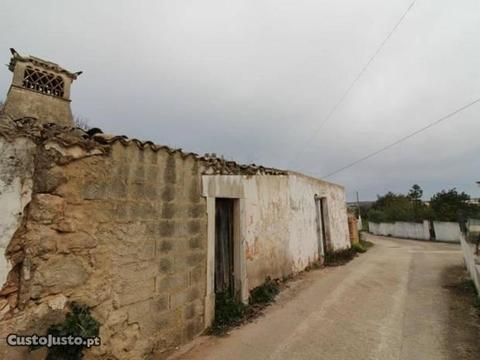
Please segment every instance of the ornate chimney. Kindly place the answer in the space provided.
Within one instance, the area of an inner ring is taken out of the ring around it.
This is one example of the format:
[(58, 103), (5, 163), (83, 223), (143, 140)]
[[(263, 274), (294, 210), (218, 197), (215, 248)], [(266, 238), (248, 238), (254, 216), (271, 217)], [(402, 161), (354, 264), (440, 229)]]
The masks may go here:
[(70, 106), (70, 88), (72, 81), (76, 79), (81, 72), (72, 73), (51, 62), (40, 59), (32, 56), (24, 57), (18, 54), (14, 49), (10, 49), (12, 56), (8, 69), (13, 72), (13, 79), (4, 105), (3, 112), (10, 117), (14, 119), (29, 117), (35, 118), (42, 123), (55, 123), (66, 126), (74, 126), (72, 114)]

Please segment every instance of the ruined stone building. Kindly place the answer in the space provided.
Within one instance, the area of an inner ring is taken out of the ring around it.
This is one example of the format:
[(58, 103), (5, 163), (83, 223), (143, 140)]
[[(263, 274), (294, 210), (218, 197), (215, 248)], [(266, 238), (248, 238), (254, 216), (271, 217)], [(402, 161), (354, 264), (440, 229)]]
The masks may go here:
[[(14, 52), (9, 68), (14, 75), (0, 120), (0, 338), (12, 332), (22, 334), (45, 333), (48, 326), (61, 320), (70, 301), (87, 304), (100, 324), (101, 346), (88, 349), (86, 359), (144, 359), (154, 355), (158, 358), (203, 332), (213, 322), (216, 291), (230, 291), (243, 301), (247, 301), (250, 290), (262, 284), (267, 277), (280, 278), (299, 272), (328, 252), (350, 247), (344, 189), (340, 186), (293, 172), (252, 165), (243, 165), (211, 156), (204, 156), (121, 136), (89, 133), (74, 126), (70, 108), (70, 85), (79, 74), (67, 71), (55, 64), (33, 57), (23, 57)], [(23, 359), (29, 357), (27, 348), (13, 348), (1, 343), (0, 359)]]

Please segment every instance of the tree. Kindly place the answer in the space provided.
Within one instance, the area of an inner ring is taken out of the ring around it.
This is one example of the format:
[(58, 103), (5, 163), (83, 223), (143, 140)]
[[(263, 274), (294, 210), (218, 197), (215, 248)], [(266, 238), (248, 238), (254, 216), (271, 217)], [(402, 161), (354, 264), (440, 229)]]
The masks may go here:
[(392, 222), (397, 221), (416, 222), (420, 222), (426, 219), (430, 219), (431, 215), (428, 207), (422, 202), (421, 198), (423, 194), (423, 191), (419, 185), (414, 184), (407, 195), (389, 192), (382, 196), (378, 196), (376, 201), (368, 213), (368, 219), (375, 222)]
[(430, 206), (433, 212), (435, 219), (441, 221), (457, 221), (461, 218), (465, 218), (475, 216), (475, 214), (479, 212), (479, 206), (477, 205), (469, 204), (470, 196), (464, 192), (459, 193), (455, 188), (448, 190), (443, 190), (433, 195), (430, 201)]
[(400, 221), (414, 221), (414, 213), (411, 199), (402, 194), (396, 194), (392, 192), (389, 192), (382, 196), (378, 196), (376, 201), (369, 212), (369, 219), (378, 219), (381, 221), (389, 222)]
[(421, 199), (423, 195), (423, 191), (419, 185), (418, 184), (414, 184), (410, 190), (407, 196), (416, 202), (421, 202)]

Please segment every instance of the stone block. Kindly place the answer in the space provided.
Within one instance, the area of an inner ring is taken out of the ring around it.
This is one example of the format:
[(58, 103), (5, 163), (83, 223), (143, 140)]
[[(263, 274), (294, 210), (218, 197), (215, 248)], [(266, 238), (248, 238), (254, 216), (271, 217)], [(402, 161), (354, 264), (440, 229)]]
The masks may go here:
[(127, 264), (119, 266), (117, 274), (119, 279), (123, 281), (130, 282), (134, 283), (138, 281), (147, 281), (152, 278), (154, 278), (160, 274), (158, 265), (156, 262), (144, 261), (134, 262)]
[(200, 249), (204, 248), (204, 238), (201, 236), (194, 236), (189, 239), (189, 247), (194, 250), (196, 249)]
[(43, 169), (39, 172), (34, 185), (35, 186), (34, 190), (38, 193), (51, 193), (55, 190), (61, 185), (67, 182), (67, 177), (63, 173), (62, 169), (60, 167), (56, 167), (50, 170), (46, 169)]
[(89, 276), (87, 268), (79, 258), (71, 256), (57, 256), (47, 261), (41, 262), (39, 266), (33, 274), (33, 282), (32, 286), (36, 289), (37, 295), (41, 293), (48, 294), (53, 294), (63, 292), (67, 289), (78, 287), (86, 283)]
[(155, 278), (150, 278), (140, 281), (136, 280), (130, 281), (123, 281), (118, 285), (116, 285), (114, 290), (116, 291), (115, 298), (116, 303), (121, 307), (127, 305), (153, 298), (155, 295)]
[(107, 193), (109, 198), (114, 199), (124, 199), (126, 198), (128, 193), (127, 186), (126, 182), (122, 179), (112, 179), (108, 186)]
[(206, 268), (205, 264), (200, 264), (193, 268), (190, 272), (189, 285), (205, 285), (206, 283)]
[(56, 238), (57, 233), (48, 226), (39, 225), (31, 223), (27, 225), (27, 232), (25, 236), (27, 242), (29, 247), (29, 252), (34, 256), (41, 256), (45, 254), (50, 254), (56, 251)]
[(92, 236), (84, 232), (76, 232), (74, 233), (57, 234), (56, 238), (56, 242), (57, 250), (62, 253), (68, 253), (72, 251), (79, 250), (88, 249), (93, 248), (97, 246), (97, 240)]
[(76, 223), (77, 222), (72, 219), (62, 219), (52, 226), (53, 228), (59, 232), (64, 233), (72, 233), (76, 231), (77, 229)]
[(146, 168), (145, 176), (147, 181), (151, 183), (156, 184), (158, 179), (159, 171), (158, 167), (156, 164), (156, 158), (154, 152), (152, 158), (151, 162), (156, 165), (152, 165), (148, 166)]
[(197, 286), (192, 286), (173, 295), (172, 296), (170, 305), (172, 309), (182, 307), (196, 300), (201, 300), (202, 293)]
[(169, 257), (164, 257), (160, 259), (159, 264), (159, 269), (160, 273), (167, 274), (172, 274), (174, 271), (174, 263), (173, 258)]
[(171, 201), (175, 200), (176, 196), (176, 188), (173, 186), (167, 186), (162, 189), (161, 196), (162, 201), (168, 202)]
[(173, 184), (175, 183), (177, 179), (176, 168), (175, 156), (173, 155), (169, 155), (166, 162), (164, 173), (164, 182), (168, 184)]
[(173, 221), (162, 221), (158, 223), (158, 235), (166, 237), (174, 236), (176, 228), (176, 223)]
[(203, 331), (205, 326), (204, 325), (203, 317), (197, 317), (187, 322), (185, 327), (184, 330), (184, 339), (186, 340), (190, 340), (197, 336), (198, 335)]
[(128, 313), (126, 309), (122, 308), (123, 309), (115, 310), (111, 311), (108, 315), (108, 317), (106, 323), (107, 326), (112, 326), (123, 323), (123, 322), (127, 321), (128, 317)]
[(97, 199), (99, 200), (106, 199), (107, 186), (105, 182), (88, 180), (83, 186), (82, 191), (82, 195), (84, 199), (89, 200), (93, 200)]
[(188, 230), (189, 234), (194, 235), (200, 233), (202, 229), (203, 222), (198, 220), (190, 220), (188, 223)]
[(157, 217), (156, 209), (153, 203), (149, 202), (139, 201), (132, 201), (129, 205), (129, 214), (130, 220), (140, 221), (151, 220), (156, 219)]
[(163, 276), (156, 279), (157, 283), (156, 288), (157, 293), (161, 294), (165, 293), (169, 293), (176, 292), (180, 290), (188, 287), (189, 280), (189, 276), (188, 272), (179, 273)]
[(205, 204), (196, 204), (189, 207), (189, 216), (193, 218), (200, 218), (206, 216), (207, 209), (206, 208)]
[(176, 323), (177, 317), (175, 313), (169, 315), (168, 308), (168, 296), (160, 296), (141, 302), (129, 305), (126, 308), (128, 315), (128, 323), (137, 323), (142, 334), (149, 335), (160, 330), (167, 325), (172, 325)]
[(162, 239), (164, 240), (160, 240), (159, 247), (158, 246), (159, 252), (160, 254), (164, 254), (168, 253), (173, 250), (174, 246), (172, 239)]
[(167, 219), (171, 219), (175, 217), (176, 211), (176, 207), (175, 203), (167, 202), (166, 202), (162, 204), (161, 215), (161, 217)]
[(199, 317), (203, 316), (204, 309), (202, 300), (196, 300), (191, 303), (185, 306), (183, 310), (183, 319), (187, 321), (192, 319), (198, 316)]
[(65, 201), (62, 197), (54, 195), (48, 194), (36, 194), (33, 198), (31, 205), (31, 209), (30, 214), (31, 218), (35, 221), (44, 224), (51, 224), (56, 221), (63, 217), (65, 210), (66, 205)]

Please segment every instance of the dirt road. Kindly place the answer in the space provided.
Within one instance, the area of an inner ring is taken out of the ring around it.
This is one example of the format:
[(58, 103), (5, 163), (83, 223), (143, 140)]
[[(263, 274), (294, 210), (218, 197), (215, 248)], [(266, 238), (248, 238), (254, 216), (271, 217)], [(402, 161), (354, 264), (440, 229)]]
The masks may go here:
[(276, 303), (267, 310), (264, 316), (251, 323), (232, 331), (229, 336), (222, 338), (200, 338), (192, 349), (174, 358), (179, 359), (238, 360), (322, 359), (335, 360), (355, 359), (402, 360), (480, 359), (480, 322), (471, 305), (471, 298), (458, 292), (448, 285), (458, 282), (463, 274), (462, 259), (459, 245), (415, 241), (369, 236), (376, 245), (371, 250), (344, 266), (313, 271), (302, 276), (280, 295)]

